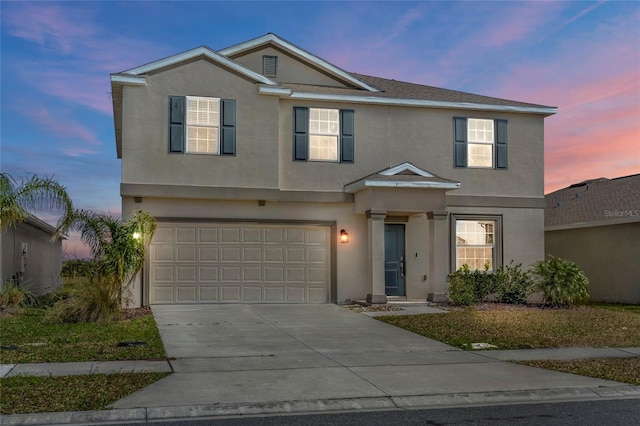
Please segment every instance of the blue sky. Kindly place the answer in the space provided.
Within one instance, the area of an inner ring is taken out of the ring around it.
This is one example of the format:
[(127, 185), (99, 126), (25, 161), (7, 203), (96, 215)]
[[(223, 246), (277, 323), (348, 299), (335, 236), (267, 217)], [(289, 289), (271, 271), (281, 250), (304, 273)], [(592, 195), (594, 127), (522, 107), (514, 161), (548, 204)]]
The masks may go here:
[[(559, 113), (545, 121), (545, 187), (547, 192), (590, 178), (623, 176), (640, 172), (640, 3), (635, 1), (563, 2), (204, 2), (1, 2), (1, 169), (17, 178), (30, 175), (51, 176), (67, 187), (77, 207), (120, 215), (120, 161), (116, 158), (109, 75), (204, 44), (216, 50), (272, 32), (346, 70), (354, 72), (558, 107)], [(66, 249), (80, 257), (86, 254), (72, 238)]]

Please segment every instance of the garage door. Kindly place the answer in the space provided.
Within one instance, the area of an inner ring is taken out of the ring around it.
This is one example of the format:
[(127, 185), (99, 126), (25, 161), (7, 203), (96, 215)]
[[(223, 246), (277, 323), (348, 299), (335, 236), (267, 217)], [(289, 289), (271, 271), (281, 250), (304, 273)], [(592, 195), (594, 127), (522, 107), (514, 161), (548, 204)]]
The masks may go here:
[(330, 263), (330, 228), (323, 226), (303, 226), (219, 223), (215, 224), (159, 223), (150, 248), (149, 287), (149, 304), (189, 303), (323, 303), (329, 301)]

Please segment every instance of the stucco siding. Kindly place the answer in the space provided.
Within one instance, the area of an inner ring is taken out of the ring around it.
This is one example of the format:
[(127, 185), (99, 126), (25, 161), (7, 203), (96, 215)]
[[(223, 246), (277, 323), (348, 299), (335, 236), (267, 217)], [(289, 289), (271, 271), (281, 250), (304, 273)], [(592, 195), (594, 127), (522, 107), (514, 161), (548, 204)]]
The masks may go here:
[(640, 252), (640, 222), (613, 225), (585, 227), (573, 229), (545, 231), (545, 249), (547, 254), (573, 261), (582, 268), (590, 283), (590, 294), (593, 301), (640, 304), (640, 263), (638, 259)]
[[(146, 87), (125, 86), (123, 105), (123, 135), (122, 182), (230, 187), (278, 188), (278, 161), (277, 152), (278, 130), (278, 98), (258, 95), (256, 84), (204, 60), (199, 60), (148, 77)], [(227, 156), (169, 153), (168, 117), (170, 95), (215, 97), (235, 99), (237, 117), (236, 156)]]
[[(520, 114), (473, 112), (419, 108), (372, 105), (310, 102), (283, 100), (280, 104), (280, 185), (281, 189), (341, 190), (343, 185), (354, 181), (371, 173), (408, 161), (421, 168), (444, 178), (460, 182), (462, 187), (451, 194), (514, 197), (538, 196), (542, 198), (544, 181), (543, 141), (544, 131), (542, 118)], [(353, 109), (355, 113), (355, 164), (292, 161), (293, 145), (293, 134), (292, 111), (295, 106)], [(508, 169), (491, 169), (455, 168), (453, 164), (453, 120), (455, 116), (498, 119), (508, 119)]]
[(234, 57), (235, 61), (260, 74), (263, 73), (263, 55), (278, 56), (277, 77), (272, 79), (281, 82), (339, 87), (348, 87), (335, 79), (321, 72), (310, 67), (299, 60), (286, 53), (281, 50), (270, 47), (265, 48), (247, 53), (242, 56)]

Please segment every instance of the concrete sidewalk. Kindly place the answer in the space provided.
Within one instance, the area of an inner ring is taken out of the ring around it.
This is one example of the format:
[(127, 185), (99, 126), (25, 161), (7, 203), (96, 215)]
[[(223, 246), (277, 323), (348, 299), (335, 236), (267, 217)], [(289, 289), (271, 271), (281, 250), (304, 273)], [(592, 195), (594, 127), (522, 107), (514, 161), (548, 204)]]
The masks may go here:
[(463, 351), (332, 305), (222, 305), (212, 309), (206, 306), (185, 305), (181, 306), (154, 306), (153, 310), (169, 360), (156, 362), (127, 362), (21, 365), (3, 368), (2, 375), (13, 376), (23, 374), (86, 374), (90, 372), (173, 371), (171, 375), (113, 404), (110, 411), (3, 416), (1, 424), (69, 424), (125, 421), (142, 422), (154, 420), (256, 414), (277, 414), (353, 410), (399, 409), (626, 398), (640, 398), (640, 387), (508, 363), (503, 360), (592, 358), (597, 357), (639, 357), (640, 348), (577, 348), (522, 350)]

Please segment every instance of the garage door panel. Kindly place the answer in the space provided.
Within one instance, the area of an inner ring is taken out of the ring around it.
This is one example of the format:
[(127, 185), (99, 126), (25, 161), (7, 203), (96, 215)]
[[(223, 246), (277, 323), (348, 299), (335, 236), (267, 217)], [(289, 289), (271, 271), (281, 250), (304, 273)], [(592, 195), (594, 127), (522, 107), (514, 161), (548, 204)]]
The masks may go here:
[(152, 278), (157, 282), (172, 282), (175, 280), (174, 275), (174, 270), (175, 270), (174, 266), (153, 266), (152, 269), (152, 274), (153, 274)]
[(230, 243), (232, 244), (236, 244), (240, 242), (240, 228), (236, 227), (228, 228), (230, 227), (225, 227), (221, 229), (221, 243), (226, 244)]
[(178, 302), (194, 302), (198, 300), (196, 296), (197, 292), (197, 286), (181, 286), (176, 288), (177, 292), (177, 296), (176, 298)]
[(178, 246), (176, 249), (176, 261), (181, 262), (193, 262), (197, 261), (197, 250), (196, 246)]
[(218, 247), (206, 246), (199, 246), (198, 249), (199, 256), (198, 257), (199, 262), (219, 262), (219, 251)]
[(221, 247), (221, 255), (220, 262), (232, 262), (236, 263), (241, 261), (241, 254), (240, 247)]
[(219, 282), (219, 268), (216, 266), (205, 266), (199, 268), (199, 282)]
[(258, 244), (262, 242), (262, 230), (258, 228), (246, 228), (242, 230), (242, 243), (254, 243)]
[(196, 243), (196, 228), (192, 227), (184, 228), (181, 227), (176, 229), (176, 243)]
[(179, 283), (183, 283), (187, 282), (191, 283), (197, 281), (196, 266), (180, 266), (176, 268), (177, 275), (176, 280)]
[(329, 227), (297, 225), (255, 224), (216, 224), (212, 223), (186, 224), (175, 224), (161, 223), (150, 247), (149, 301), (153, 304), (185, 303), (324, 303), (329, 299), (330, 255)]
[(159, 245), (151, 248), (151, 258), (156, 262), (173, 262), (175, 258), (174, 255), (174, 245)]
[(203, 244), (218, 243), (218, 228), (204, 228), (200, 227), (202, 228), (198, 228), (198, 243)]
[(225, 266), (221, 268), (221, 280), (224, 282), (241, 282), (240, 266)]
[(264, 302), (284, 302), (284, 294), (285, 294), (283, 286), (273, 287), (275, 286), (266, 286), (263, 288), (264, 298)]
[(226, 302), (240, 302), (241, 286), (221, 286), (221, 292), (222, 296), (221, 301)]
[(215, 286), (216, 287), (209, 287), (201, 286), (200, 289), (200, 301), (203, 302), (215, 302), (219, 301), (218, 295), (219, 291), (219, 287)]
[(243, 262), (262, 262), (262, 247), (246, 247), (242, 249), (242, 258)]

